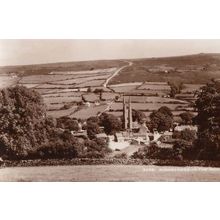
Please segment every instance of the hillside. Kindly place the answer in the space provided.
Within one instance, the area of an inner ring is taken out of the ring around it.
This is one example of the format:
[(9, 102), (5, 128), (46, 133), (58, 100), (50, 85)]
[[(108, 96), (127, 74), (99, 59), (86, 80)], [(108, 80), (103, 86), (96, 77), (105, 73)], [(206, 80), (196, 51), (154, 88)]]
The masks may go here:
[(213, 78), (220, 78), (220, 54), (199, 54), (195, 55), (191, 55), (174, 57), (159, 58), (155, 58), (141, 59), (131, 60), (134, 64), (124, 69), (115, 77), (110, 81), (110, 84), (114, 84), (136, 82), (143, 82), (147, 81), (152, 82), (168, 82), (168, 81), (198, 84), (206, 83), (209, 80)]
[(22, 76), (27, 75), (45, 75), (51, 73), (49, 72), (58, 71), (84, 71), (96, 69), (103, 69), (115, 67), (120, 67), (124, 65), (124, 62), (120, 60), (100, 60), (96, 61), (88, 61), (68, 62), (53, 63), (43, 64), (23, 65), (11, 66), (4, 66), (0, 67), (0, 74), (7, 73), (15, 73)]
[[(202, 84), (213, 78), (220, 78), (220, 54), (195, 54), (197, 55), (192, 55), (172, 57), (156, 58), (137, 59), (129, 60), (133, 64), (122, 70), (119, 74), (112, 78), (109, 84), (115, 84), (135, 82), (143, 82), (147, 81), (152, 82), (167, 82), (169, 81), (198, 84)], [(103, 69), (115, 67), (121, 67), (126, 63), (122, 60), (99, 60), (97, 61), (88, 61), (70, 62), (66, 62), (43, 64), (28, 65), (10, 66), (0, 67), (0, 74), (5, 73), (15, 73), (20, 76), (35, 75), (46, 75), (54, 71), (80, 71), (98, 69)]]
[[(186, 111), (190, 111), (194, 116), (196, 113), (192, 107), (196, 98), (195, 94), (210, 78), (220, 78), (220, 54), (199, 54), (193, 55), (177, 57), (140, 59), (132, 60), (111, 60), (89, 61), (60, 63), (44, 64), (20, 66), (0, 67), (0, 89), (10, 86), (19, 85), (34, 89), (41, 94), (47, 107), (47, 114), (56, 117), (68, 116), (72, 118), (76, 118), (85, 119), (89, 117), (98, 115), (102, 112), (107, 112), (121, 117), (123, 108), (122, 101), (122, 96), (132, 96), (133, 108), (142, 112), (148, 117), (152, 111), (156, 110), (163, 106), (169, 107), (175, 117), (175, 120), (179, 120), (179, 115)], [(176, 94), (174, 99), (170, 98), (170, 87), (168, 81), (179, 82), (183, 82), (183, 88), (180, 94)], [(103, 93), (96, 92), (101, 89)]]

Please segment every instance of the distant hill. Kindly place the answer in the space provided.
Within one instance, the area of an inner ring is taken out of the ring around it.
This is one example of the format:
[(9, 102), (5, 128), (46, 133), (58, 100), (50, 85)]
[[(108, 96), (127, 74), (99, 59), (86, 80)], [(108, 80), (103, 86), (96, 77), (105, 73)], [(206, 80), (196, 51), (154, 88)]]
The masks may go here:
[(53, 71), (78, 71), (85, 70), (102, 69), (116, 67), (120, 67), (124, 65), (124, 62), (120, 60), (100, 60), (96, 61), (89, 61), (69, 62), (62, 62), (56, 63), (40, 64), (26, 65), (8, 66), (4, 66), (0, 67), (0, 74), (7, 73), (16, 73), (19, 75), (39, 75), (45, 74), (45, 75)]
[[(220, 78), (220, 54), (198, 54), (194, 55), (190, 55), (171, 57), (155, 58), (137, 59), (127, 59), (127, 61), (131, 61), (133, 65), (123, 69), (123, 70), (110, 81), (110, 84), (114, 84), (136, 82), (144, 81), (157, 82), (165, 82), (169, 81), (178, 82), (198, 84), (202, 84), (208, 81), (213, 78)], [(108, 68), (115, 67), (120, 67), (126, 64), (123, 60), (100, 60), (96, 61), (65, 62), (44, 64), (26, 65), (14, 66), (10, 66), (0, 67), (0, 74), (5, 73), (15, 73), (19, 75), (30, 75), (47, 74), (53, 71), (76, 71)]]
[(124, 69), (115, 77), (110, 81), (110, 84), (114, 84), (134, 82), (139, 81), (162, 82), (167, 81), (189, 83), (198, 84), (205, 83), (213, 78), (220, 78), (220, 54), (198, 54), (194, 55), (180, 56), (175, 57), (155, 58), (129, 60), (133, 62), (133, 65), (129, 67)]

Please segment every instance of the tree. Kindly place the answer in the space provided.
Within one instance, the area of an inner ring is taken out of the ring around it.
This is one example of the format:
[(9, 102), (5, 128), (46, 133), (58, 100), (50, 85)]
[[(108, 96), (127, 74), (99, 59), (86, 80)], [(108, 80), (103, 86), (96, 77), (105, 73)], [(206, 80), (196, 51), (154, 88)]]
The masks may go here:
[(61, 117), (57, 119), (57, 127), (73, 131), (78, 131), (79, 129), (79, 125), (77, 120), (75, 119), (73, 119), (67, 116), (63, 116), (65, 117)]
[(175, 95), (181, 93), (181, 90), (184, 88), (183, 83), (178, 84), (173, 82), (168, 82), (169, 87), (170, 85), (171, 92), (170, 90), (170, 95), (171, 97), (175, 97)]
[(110, 135), (114, 135), (114, 134), (122, 129), (122, 124), (120, 120), (115, 116), (111, 114), (109, 114), (103, 113), (100, 117), (100, 122), (103, 127), (104, 125), (104, 130), (106, 134)]
[(101, 88), (96, 88), (94, 91), (94, 93), (99, 94), (101, 94), (105, 91)]
[(172, 115), (171, 109), (166, 106), (163, 106), (159, 108), (158, 111), (159, 112), (160, 112), (173, 118), (173, 113)]
[(99, 126), (98, 123), (90, 121), (88, 121), (87, 124), (87, 134), (89, 138), (89, 139), (93, 139), (96, 138), (96, 134), (100, 133), (101, 131)]
[(30, 157), (37, 158), (49, 159), (58, 158), (74, 158), (78, 156), (78, 155), (81, 151), (82, 147), (78, 139), (71, 134), (70, 131), (61, 132), (57, 132), (54, 130), (55, 131), (55, 135), (51, 136), (48, 142), (46, 142), (39, 147), (36, 151), (30, 154)]
[(137, 122), (141, 123), (146, 119), (146, 115), (141, 111), (133, 109), (132, 110), (132, 120), (135, 121), (139, 121)]
[(161, 107), (159, 110), (155, 111), (153, 111), (150, 115), (150, 121), (148, 125), (151, 129), (151, 130), (156, 129), (159, 131), (162, 131), (171, 130), (169, 129), (173, 127), (173, 117), (171, 112), (169, 108), (165, 107)]
[(46, 115), (46, 109), (42, 98), (38, 92), (26, 88), (21, 86), (16, 86), (16, 87), (4, 89), (0, 91), (0, 148), (2, 153), (8, 154), (12, 157), (16, 158), (22, 156), (27, 155), (29, 151), (35, 149), (44, 142), (47, 136), (45, 125)]
[(88, 93), (91, 93), (92, 91), (91, 86), (89, 86), (87, 90)]
[(93, 117), (89, 117), (87, 120), (87, 123), (91, 122), (95, 123), (99, 123), (100, 121), (99, 122), (99, 117), (95, 116), (91, 116)]
[(188, 129), (185, 129), (181, 131), (175, 131), (173, 134), (173, 138), (176, 139), (181, 139), (189, 142), (193, 142), (195, 140), (196, 136), (196, 132), (192, 130)]
[(194, 115), (192, 113), (188, 112), (183, 112), (185, 113), (182, 113), (179, 115), (182, 120), (183, 124), (187, 125), (191, 125), (192, 123), (192, 122)]
[(179, 139), (174, 142), (173, 149), (173, 157), (179, 159), (194, 159), (193, 144), (193, 143), (183, 139)]
[(198, 140), (196, 146), (198, 151), (197, 158), (200, 159), (220, 159), (220, 82), (215, 81), (213, 80), (201, 89), (201, 90), (196, 101), (196, 107), (198, 111), (198, 115), (196, 116), (194, 121), (198, 126)]

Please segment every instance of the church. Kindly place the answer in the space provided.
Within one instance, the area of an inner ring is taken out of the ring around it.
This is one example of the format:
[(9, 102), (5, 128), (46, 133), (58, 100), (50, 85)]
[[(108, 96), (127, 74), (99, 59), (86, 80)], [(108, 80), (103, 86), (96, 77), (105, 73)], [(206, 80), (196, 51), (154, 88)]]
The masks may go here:
[(123, 115), (122, 119), (123, 123), (123, 127), (124, 131), (116, 133), (115, 136), (109, 136), (109, 147), (114, 150), (117, 149), (122, 149), (128, 147), (131, 143), (134, 144), (140, 145), (141, 144), (148, 145), (150, 142), (150, 132), (145, 123), (141, 124), (138, 124), (138, 128), (134, 126), (135, 122), (133, 122), (132, 117), (132, 103), (131, 96), (128, 97), (127, 101), (125, 95), (123, 98)]

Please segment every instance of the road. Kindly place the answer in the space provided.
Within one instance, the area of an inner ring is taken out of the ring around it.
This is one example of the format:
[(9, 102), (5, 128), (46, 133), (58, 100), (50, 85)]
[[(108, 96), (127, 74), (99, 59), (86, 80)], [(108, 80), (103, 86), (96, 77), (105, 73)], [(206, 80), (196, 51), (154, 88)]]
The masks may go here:
[(80, 166), (56, 166), (34, 167), (25, 167), (3, 168), (0, 169), (0, 181), (220, 181), (220, 168), (192, 167), (153, 166), (135, 165), (84, 165)]
[[(125, 68), (133, 65), (133, 62), (127, 61), (123, 61), (129, 64), (123, 66), (115, 71), (105, 82), (103, 85), (104, 88), (107, 88), (107, 86), (110, 80), (115, 77), (115, 76), (119, 74), (119, 72)], [(98, 114), (99, 117), (102, 113), (103, 113), (110, 110), (111, 107), (114, 102), (115, 102), (114, 99), (112, 101), (108, 103), (104, 111)]]
[(128, 64), (123, 66), (115, 71), (112, 75), (108, 78), (107, 79), (103, 85), (103, 87), (105, 87), (106, 88), (110, 80), (116, 76), (116, 74), (117, 76), (119, 72), (125, 68), (133, 65), (133, 62), (127, 61), (123, 61), (128, 63)]

